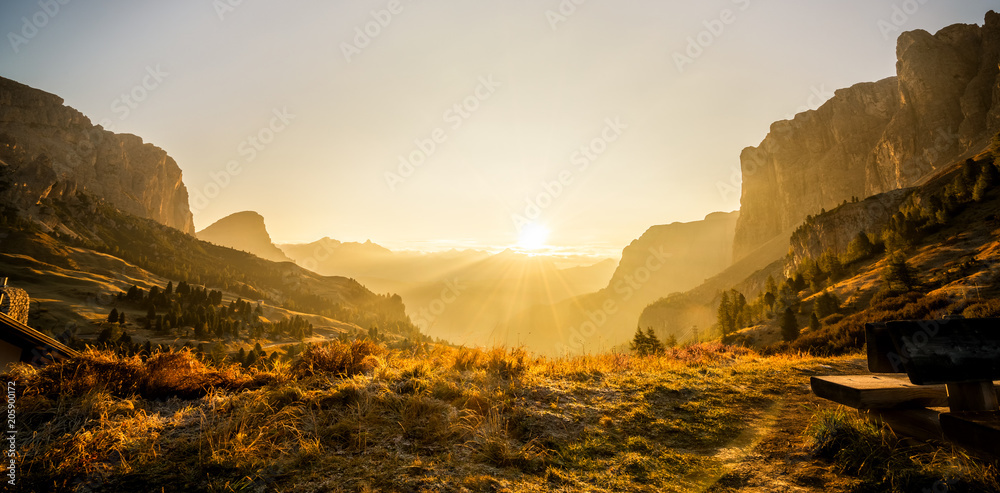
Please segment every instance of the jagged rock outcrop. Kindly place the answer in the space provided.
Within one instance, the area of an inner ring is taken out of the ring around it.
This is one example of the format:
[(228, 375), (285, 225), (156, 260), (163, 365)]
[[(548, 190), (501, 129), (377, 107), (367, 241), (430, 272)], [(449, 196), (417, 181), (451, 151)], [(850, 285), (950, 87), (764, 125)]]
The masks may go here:
[(862, 231), (871, 236), (876, 236), (884, 229), (900, 206), (911, 194), (913, 188), (895, 190), (873, 196), (863, 201), (848, 203), (819, 216), (813, 217), (792, 234), (790, 239), (791, 261), (796, 265), (806, 258), (817, 259), (828, 251), (839, 255), (847, 252), (848, 246)]
[(133, 135), (112, 133), (92, 124), (87, 117), (64, 103), (58, 96), (0, 77), (0, 159), (5, 165), (5, 177), (12, 184), (3, 194), (4, 201), (23, 211), (30, 211), (40, 200), (57, 195), (84, 191), (101, 198), (120, 209), (133, 215), (149, 218), (187, 233), (194, 233), (193, 219), (181, 171), (174, 160), (163, 150)]
[(219, 245), (232, 248), (250, 253), (264, 259), (279, 262), (286, 262), (291, 261), (280, 249), (273, 244), (265, 225), (264, 218), (258, 213), (251, 211), (246, 211), (233, 214), (219, 220), (203, 230), (197, 233), (198, 239)]
[(818, 109), (797, 115), (793, 120), (776, 122), (760, 146), (745, 149), (741, 156), (743, 176), (741, 215), (736, 232), (734, 259), (742, 258), (775, 236), (801, 223), (806, 216), (831, 208), (853, 197), (861, 198), (915, 184), (966, 153), (980, 150), (1000, 129), (1000, 13), (989, 12), (983, 25), (952, 25), (933, 35), (920, 29), (900, 35), (897, 50), (897, 76), (836, 91), (835, 96)]

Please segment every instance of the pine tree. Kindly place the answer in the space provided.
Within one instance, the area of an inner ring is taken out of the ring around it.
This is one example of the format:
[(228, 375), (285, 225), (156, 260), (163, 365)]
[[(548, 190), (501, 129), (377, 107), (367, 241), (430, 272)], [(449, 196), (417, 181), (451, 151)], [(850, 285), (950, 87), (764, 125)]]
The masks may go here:
[(732, 308), (728, 292), (722, 292), (720, 304), (717, 311), (717, 316), (722, 335), (724, 336), (733, 330), (734, 322), (732, 319)]
[(664, 345), (660, 341), (653, 330), (649, 328), (644, 332), (641, 327), (637, 327), (634, 337), (630, 345), (630, 349), (640, 356), (645, 356), (662, 353), (664, 349)]
[(636, 332), (630, 345), (630, 349), (635, 352), (641, 355), (645, 349), (648, 345), (648, 341), (645, 334), (640, 327), (637, 326)]
[(776, 299), (775, 294), (768, 290), (763, 297), (763, 301), (769, 311), (773, 309)]
[(677, 338), (675, 334), (670, 334), (664, 343), (665, 347), (668, 348), (673, 348), (677, 346), (678, 342)]
[(981, 202), (985, 197), (986, 193), (990, 187), (989, 179), (987, 173), (981, 174), (976, 182), (972, 192), (973, 200), (977, 202)]
[(866, 259), (874, 254), (875, 248), (866, 232), (862, 230), (848, 246), (848, 261), (853, 262)]
[(108, 327), (103, 329), (100, 333), (97, 339), (98, 343), (105, 343), (109, 342), (114, 333), (112, 328)]
[(115, 308), (114, 307), (107, 317), (107, 322), (113, 323), (117, 323), (119, 318), (119, 313), (117, 309)]
[(890, 290), (897, 289), (901, 289), (907, 291), (913, 290), (917, 284), (915, 277), (904, 256), (897, 253), (891, 257), (883, 275), (884, 280)]
[(781, 325), (781, 333), (784, 340), (789, 342), (798, 338), (800, 332), (797, 320), (791, 308), (786, 308), (783, 314)]
[(821, 324), (815, 312), (812, 312), (810, 319), (810, 323), (809, 325), (810, 331), (815, 332), (821, 328)]
[(821, 319), (838, 312), (840, 309), (840, 302), (834, 294), (828, 291), (826, 291), (817, 298), (815, 302), (815, 311)]
[(124, 311), (120, 312), (119, 311), (117, 323), (124, 325), (126, 322), (126, 315)]
[(647, 328), (646, 337), (648, 344), (647, 350), (649, 354), (659, 354), (663, 352), (664, 348), (663, 344), (655, 334), (652, 328)]

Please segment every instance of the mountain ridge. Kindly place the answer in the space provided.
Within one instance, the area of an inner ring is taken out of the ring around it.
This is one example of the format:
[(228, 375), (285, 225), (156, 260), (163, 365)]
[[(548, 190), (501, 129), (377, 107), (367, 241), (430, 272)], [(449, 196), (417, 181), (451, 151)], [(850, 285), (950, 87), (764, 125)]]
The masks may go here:
[(58, 96), (0, 76), (0, 160), (13, 169), (7, 174), (10, 184), (3, 193), (5, 202), (17, 204), (19, 210), (41, 224), (46, 222), (35, 206), (39, 201), (50, 196), (72, 196), (78, 189), (103, 198), (122, 210), (136, 216), (149, 218), (189, 234), (194, 234), (193, 218), (188, 201), (188, 195), (179, 166), (164, 150), (134, 135), (113, 133), (93, 124), (86, 116), (65, 104)]
[(897, 42), (897, 75), (877, 82), (860, 83), (835, 92), (835, 96), (817, 109), (798, 114), (793, 119), (775, 122), (760, 145), (746, 148), (740, 155), (743, 178), (741, 208), (733, 254), (737, 260), (783, 231), (798, 225), (806, 216), (835, 207), (844, 201), (914, 185), (947, 164), (981, 150), (1000, 127), (1000, 13), (987, 12), (983, 26), (960, 24), (945, 27), (933, 35), (921, 29), (902, 33)]

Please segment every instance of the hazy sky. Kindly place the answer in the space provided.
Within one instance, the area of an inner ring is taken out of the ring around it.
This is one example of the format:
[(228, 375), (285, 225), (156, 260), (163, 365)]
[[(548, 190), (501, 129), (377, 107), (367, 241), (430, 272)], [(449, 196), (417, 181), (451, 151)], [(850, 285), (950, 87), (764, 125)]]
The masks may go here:
[[(2, 2), (0, 24), (7, 43), (0, 48), (0, 75), (62, 96), (69, 105), (118, 132), (134, 133), (166, 150), (182, 167), (199, 230), (229, 213), (253, 209), (264, 215), (276, 242), (305, 242), (328, 236), (343, 240), (371, 240), (393, 247), (460, 245), (503, 246), (518, 242), (518, 215), (552, 229), (549, 244), (618, 251), (652, 225), (699, 219), (711, 212), (738, 209), (739, 151), (762, 141), (770, 124), (831, 97), (833, 89), (894, 75), (895, 37), (902, 28), (936, 30), (956, 22), (979, 23), (997, 0), (848, 0), (844, 1), (762, 0), (667, 1), (543, 0), (256, 1), (249, 0), (49, 2)], [(400, 156), (420, 166), (400, 168)]]

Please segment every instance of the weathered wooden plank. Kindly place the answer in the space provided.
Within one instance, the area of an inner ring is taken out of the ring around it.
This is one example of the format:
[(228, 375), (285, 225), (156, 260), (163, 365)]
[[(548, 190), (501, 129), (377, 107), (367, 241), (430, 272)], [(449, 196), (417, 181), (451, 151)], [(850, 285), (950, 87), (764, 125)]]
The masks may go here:
[(909, 407), (936, 407), (949, 405), (945, 385), (918, 386), (911, 383), (905, 375), (888, 374), (862, 375), (820, 376), (811, 378), (811, 388), (817, 396), (857, 409), (867, 409)]
[(950, 383), (968, 383), (982, 381), (992, 381), (1000, 379), (1000, 319), (947, 319), (926, 321), (901, 321), (887, 322), (886, 326), (896, 350), (888, 353), (887, 358), (891, 361), (900, 361), (913, 383), (920, 385)]
[(943, 413), (940, 417), (941, 426), (946, 438), (956, 444), (971, 451), (990, 455), (996, 458), (1000, 457), (1000, 413), (994, 412), (970, 412), (966, 413)]
[(964, 383), (950, 383), (946, 384), (948, 395), (949, 409), (954, 412), (1000, 411), (1000, 405), (995, 384), (989, 381)]
[(885, 323), (870, 323), (865, 325), (866, 346), (868, 365), (869, 371), (873, 373), (905, 373), (905, 370), (900, 359), (893, 360), (888, 356), (896, 351), (896, 349)]
[(925, 440), (940, 440), (944, 438), (940, 420), (940, 415), (948, 410), (945, 408), (935, 407), (933, 408), (893, 409), (873, 409), (868, 411), (869, 418), (886, 424), (898, 435), (903, 435)]

